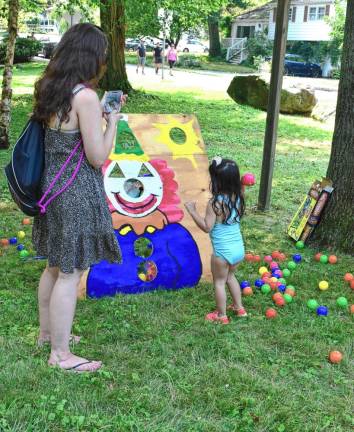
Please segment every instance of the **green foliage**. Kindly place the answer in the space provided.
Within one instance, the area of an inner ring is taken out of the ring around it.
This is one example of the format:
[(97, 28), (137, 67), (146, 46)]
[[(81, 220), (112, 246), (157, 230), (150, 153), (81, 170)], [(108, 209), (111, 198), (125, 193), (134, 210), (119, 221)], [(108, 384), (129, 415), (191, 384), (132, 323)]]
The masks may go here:
[(326, 41), (316, 41), (318, 42), (310, 41), (294, 41), (292, 42), (288, 42), (287, 47), (287, 53), (294, 54), (301, 56), (305, 61), (320, 63), (324, 61), (330, 54), (330, 43)]
[[(42, 44), (38, 41), (30, 39), (24, 38), (17, 38), (15, 45), (15, 52), (14, 63), (20, 63), (27, 62), (41, 50)], [(0, 63), (4, 63), (6, 54), (6, 39), (0, 43)]]
[(247, 63), (254, 65), (258, 61), (259, 57), (263, 58), (272, 54), (272, 41), (269, 40), (267, 36), (264, 32), (256, 32), (253, 38), (248, 38), (247, 43), (247, 50), (248, 54)]
[(330, 36), (331, 36), (331, 40), (329, 44), (329, 54), (331, 58), (333, 64), (337, 64), (340, 59), (343, 45), (344, 35), (345, 20), (346, 14), (345, 3), (339, 0), (336, 0), (335, 5), (335, 16), (329, 19), (329, 23), (331, 27), (331, 31)]

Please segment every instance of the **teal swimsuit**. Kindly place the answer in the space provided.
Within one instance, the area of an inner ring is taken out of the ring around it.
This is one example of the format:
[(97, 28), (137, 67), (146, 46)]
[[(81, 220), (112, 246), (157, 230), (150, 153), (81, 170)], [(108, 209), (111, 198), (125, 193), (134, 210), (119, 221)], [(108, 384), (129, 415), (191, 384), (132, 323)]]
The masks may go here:
[[(240, 228), (240, 219), (235, 209), (232, 209), (231, 214), (225, 223), (216, 222), (210, 233), (210, 236), (215, 256), (223, 259), (231, 265), (234, 265), (244, 259), (245, 252), (243, 240)], [(224, 201), (224, 197), (219, 195), (218, 200), (220, 202)]]

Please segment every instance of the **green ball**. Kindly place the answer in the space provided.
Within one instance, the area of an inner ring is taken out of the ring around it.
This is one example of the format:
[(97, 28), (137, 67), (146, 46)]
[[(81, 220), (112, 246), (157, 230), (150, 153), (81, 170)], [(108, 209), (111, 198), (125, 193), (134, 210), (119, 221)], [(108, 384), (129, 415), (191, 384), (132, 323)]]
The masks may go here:
[(286, 292), (283, 296), (286, 303), (291, 303), (293, 301), (293, 297), (289, 294), (286, 294)]
[(289, 277), (291, 274), (290, 270), (287, 268), (286, 267), (283, 271), (283, 276), (285, 277)]
[(348, 300), (344, 297), (339, 297), (336, 302), (339, 307), (346, 308), (348, 305)]
[(295, 245), (296, 248), (299, 249), (304, 249), (305, 245), (303, 241), (297, 241)]
[(320, 260), (320, 262), (326, 264), (328, 261), (328, 256), (326, 255), (321, 255)]
[(314, 299), (309, 299), (307, 303), (307, 307), (312, 310), (316, 310), (318, 307), (319, 306), (317, 301)]
[(261, 292), (264, 294), (267, 294), (271, 292), (271, 288), (269, 284), (263, 284), (261, 288)]
[(278, 280), (281, 284), (286, 285), (287, 282), (286, 279), (282, 278), (279, 278)]
[(27, 250), (23, 249), (24, 250), (21, 250), (19, 254), (21, 258), (25, 258), (29, 256), (29, 252)]
[(292, 261), (289, 261), (287, 265), (290, 270), (294, 270), (296, 267), (296, 263)]
[(295, 287), (293, 285), (289, 285), (286, 287), (295, 291)]

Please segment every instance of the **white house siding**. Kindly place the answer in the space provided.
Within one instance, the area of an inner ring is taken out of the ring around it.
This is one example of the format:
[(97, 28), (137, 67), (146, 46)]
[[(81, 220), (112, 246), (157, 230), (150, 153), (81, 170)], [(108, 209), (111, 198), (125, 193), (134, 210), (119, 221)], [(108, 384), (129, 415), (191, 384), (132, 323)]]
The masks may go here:
[[(291, 20), (289, 22), (287, 39), (290, 41), (326, 41), (330, 40), (330, 27), (326, 20), (326, 19), (313, 21), (309, 19), (310, 7), (320, 7), (329, 8), (329, 16), (334, 16), (335, 11), (333, 3), (320, 3), (310, 2), (306, 4), (292, 4), (292, 7), (296, 7), (295, 22)], [(275, 11), (274, 9), (270, 12), (269, 21), (269, 31), (268, 35), (269, 39), (274, 40), (275, 27), (274, 16)], [(307, 5), (307, 21), (305, 21), (305, 8)]]

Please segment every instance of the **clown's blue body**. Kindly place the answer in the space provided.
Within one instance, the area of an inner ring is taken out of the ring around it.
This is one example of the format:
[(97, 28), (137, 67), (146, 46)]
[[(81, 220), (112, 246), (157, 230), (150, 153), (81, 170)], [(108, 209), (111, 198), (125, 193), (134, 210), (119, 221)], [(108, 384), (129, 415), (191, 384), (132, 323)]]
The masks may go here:
[[(122, 235), (115, 231), (119, 243), (122, 251), (123, 264), (111, 264), (105, 261), (91, 267), (87, 281), (87, 296), (94, 297), (113, 296), (118, 293), (131, 294), (142, 293), (160, 288), (165, 289), (176, 289), (195, 286), (199, 282), (202, 272), (202, 264), (198, 248), (193, 238), (186, 228), (177, 223), (172, 223), (159, 230), (139, 236), (132, 230), (127, 235)], [(138, 276), (138, 266), (143, 261), (153, 261), (157, 268), (157, 275), (155, 279), (149, 282), (142, 281)], [(134, 250), (134, 242), (142, 236), (152, 241), (153, 251), (150, 257), (146, 259), (136, 256)]]

